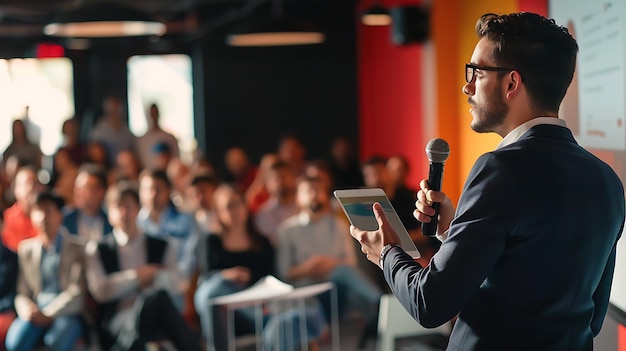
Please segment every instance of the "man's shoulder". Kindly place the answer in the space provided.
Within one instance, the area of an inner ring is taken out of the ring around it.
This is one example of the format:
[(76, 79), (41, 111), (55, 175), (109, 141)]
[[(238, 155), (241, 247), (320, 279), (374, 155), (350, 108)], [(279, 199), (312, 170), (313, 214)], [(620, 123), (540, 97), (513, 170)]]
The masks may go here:
[(279, 224), (277, 229), (279, 234), (280, 233), (290, 233), (296, 231), (297, 229), (305, 226), (302, 222), (300, 216), (300, 214), (296, 214), (294, 215), (289, 217), (284, 220)]

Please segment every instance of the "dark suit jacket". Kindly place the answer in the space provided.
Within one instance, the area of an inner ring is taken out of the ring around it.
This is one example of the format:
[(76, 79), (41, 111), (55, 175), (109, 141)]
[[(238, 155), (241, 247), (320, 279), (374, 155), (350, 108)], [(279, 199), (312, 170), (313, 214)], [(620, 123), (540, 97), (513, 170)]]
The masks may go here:
[[(63, 225), (67, 230), (71, 234), (79, 235), (78, 230), (78, 224), (79, 216), (81, 212), (79, 209), (74, 208), (64, 211)], [(109, 222), (106, 214), (104, 211), (100, 210), (98, 215), (102, 218), (103, 224), (103, 229), (102, 236), (103, 236), (112, 232), (112, 227)]]
[(418, 322), (427, 327), (435, 327), (444, 323), (460, 313), (451, 335), (448, 350), (593, 350), (592, 339), (600, 330), (607, 308), (615, 261), (615, 248), (625, 220), (623, 184), (610, 167), (577, 145), (568, 128), (550, 125), (537, 125), (526, 132), (517, 142), (481, 156), (469, 174), (448, 237), (428, 266), (423, 269), (401, 250), (393, 249), (385, 256), (384, 274), (394, 293)]

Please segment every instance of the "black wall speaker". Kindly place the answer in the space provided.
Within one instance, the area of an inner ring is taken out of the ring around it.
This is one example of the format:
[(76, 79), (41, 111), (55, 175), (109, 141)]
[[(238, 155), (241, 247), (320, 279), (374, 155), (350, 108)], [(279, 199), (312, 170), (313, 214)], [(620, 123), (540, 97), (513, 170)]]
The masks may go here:
[(404, 45), (414, 43), (421, 43), (427, 40), (429, 36), (429, 15), (427, 9), (417, 6), (400, 6), (391, 8), (390, 12), (392, 19), (392, 41), (397, 45)]

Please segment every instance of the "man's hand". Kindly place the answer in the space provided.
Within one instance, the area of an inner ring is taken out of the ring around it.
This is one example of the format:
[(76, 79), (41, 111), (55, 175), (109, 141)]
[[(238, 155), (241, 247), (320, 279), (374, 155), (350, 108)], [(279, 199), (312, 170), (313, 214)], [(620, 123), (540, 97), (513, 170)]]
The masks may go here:
[(38, 312), (31, 314), (31, 317), (30, 322), (35, 325), (39, 326), (43, 326), (45, 327), (50, 326), (53, 322), (53, 318), (46, 316), (42, 314), (40, 310)]
[(156, 275), (161, 266), (157, 265), (151, 264), (147, 264), (140, 267), (136, 268), (137, 278), (138, 278), (140, 287), (143, 288), (150, 286), (153, 282)]
[(353, 226), (350, 227), (350, 233), (361, 245), (361, 251), (366, 254), (366, 258), (375, 264), (379, 266), (380, 254), (383, 247), (388, 244), (397, 244), (401, 242), (397, 234), (392, 227), (387, 219), (383, 209), (380, 203), (373, 203), (373, 211), (379, 226), (379, 229), (374, 231), (364, 231)]
[(311, 265), (310, 275), (316, 278), (321, 279), (328, 279), (332, 271), (340, 264), (339, 260), (329, 256), (323, 255), (314, 255), (308, 260), (312, 260)]
[(440, 235), (449, 229), (451, 221), (454, 217), (455, 209), (451, 201), (446, 195), (445, 193), (432, 190), (429, 189), (427, 179), (423, 179), (420, 183), (420, 189), (417, 193), (416, 209), (413, 214), (415, 218), (421, 222), (430, 223), (435, 213), (434, 209), (432, 206), (434, 202), (439, 203), (439, 211), (438, 218), (437, 235)]

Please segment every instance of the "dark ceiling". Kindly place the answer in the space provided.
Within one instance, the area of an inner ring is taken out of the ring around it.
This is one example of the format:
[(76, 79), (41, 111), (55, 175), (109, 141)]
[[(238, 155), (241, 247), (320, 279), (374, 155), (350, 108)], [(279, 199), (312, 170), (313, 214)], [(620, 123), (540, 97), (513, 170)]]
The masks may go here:
[[(190, 34), (206, 32), (239, 19), (252, 16), (269, 16), (272, 12), (281, 11), (288, 15), (294, 14), (302, 18), (311, 17), (319, 19), (333, 12), (334, 5), (344, 6), (348, 4), (354, 4), (354, 0), (129, 0), (117, 2), (140, 10), (150, 16), (167, 24), (169, 34), (183, 33)], [(105, 0), (0, 0), (0, 38), (17, 38), (42, 37), (43, 26), (63, 14), (91, 4), (107, 2)]]

